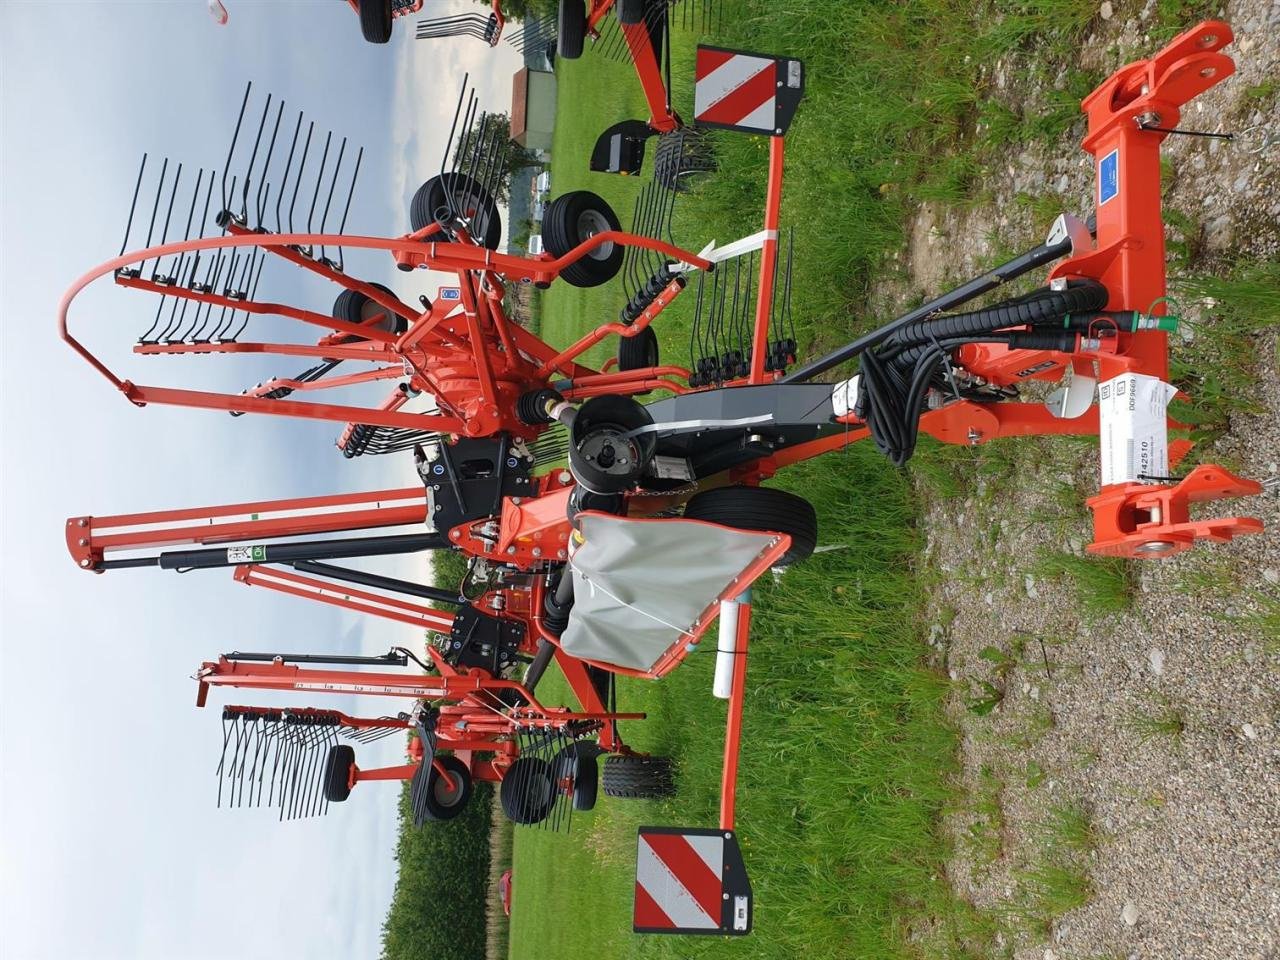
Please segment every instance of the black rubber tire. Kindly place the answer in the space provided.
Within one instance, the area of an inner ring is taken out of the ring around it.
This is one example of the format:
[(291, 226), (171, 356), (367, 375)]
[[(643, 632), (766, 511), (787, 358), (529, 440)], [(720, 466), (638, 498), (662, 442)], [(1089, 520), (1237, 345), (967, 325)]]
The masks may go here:
[(584, 0), (559, 0), (557, 34), (557, 54), (562, 59), (577, 59), (581, 57), (584, 49), (586, 30), (586, 8)]
[[(399, 315), (392, 316), (376, 302), (358, 291), (345, 288), (336, 298), (331, 312), (335, 319), (354, 324), (369, 325), (373, 328), (398, 335), (403, 333), (408, 329), (409, 319)], [(389, 295), (394, 295), (393, 291), (377, 282), (370, 285)]]
[(579, 755), (574, 775), (573, 798), (573, 806), (576, 811), (587, 811), (593, 809), (597, 801), (599, 786), (599, 766), (597, 758), (593, 755), (584, 753)]
[(388, 43), (392, 35), (393, 14), (393, 0), (359, 0), (359, 16), (362, 35), (367, 42), (378, 44)]
[(657, 799), (672, 796), (675, 792), (674, 769), (670, 758), (623, 755), (612, 755), (605, 758), (601, 779), (601, 783), (606, 796), (627, 799)]
[[(501, 782), (499, 790), (499, 797), (502, 808), (507, 817), (515, 823), (525, 825), (535, 824), (545, 820), (550, 813), (555, 802), (556, 796), (552, 765), (545, 760), (535, 757), (519, 757), (508, 769)], [(538, 786), (545, 786), (545, 791), (539, 791)]]
[(615, 0), (615, 8), (620, 24), (635, 24), (644, 22), (646, 11), (646, 0)]
[[(545, 209), (542, 224), (544, 246), (556, 258), (568, 253), (591, 236), (606, 229), (616, 231), (621, 229), (617, 216), (607, 202), (591, 191), (573, 191), (557, 198)], [(610, 242), (601, 246), (563, 270), (560, 275), (567, 283), (580, 288), (594, 287), (607, 282), (618, 274), (623, 264), (624, 248), (619, 244)]]
[(416, 232), (436, 222), (436, 212), (447, 206), (446, 187), (451, 187), (455, 196), (460, 193), (475, 200), (478, 211), (477, 217), (484, 231), (484, 238), (472, 237), (489, 249), (497, 249), (501, 242), (502, 230), (501, 215), (495, 202), (484, 186), (468, 175), (456, 172), (432, 177), (423, 183), (415, 193), (410, 206), (410, 221), (412, 230)]
[(778, 562), (781, 567), (807, 558), (816, 547), (818, 534), (816, 514), (812, 505), (804, 498), (783, 490), (764, 487), (732, 486), (704, 491), (694, 496), (685, 506), (684, 518), (709, 522), (736, 529), (789, 534), (792, 539), (791, 547)]
[(351, 792), (350, 781), (350, 771), (355, 762), (355, 750), (349, 745), (335, 745), (330, 748), (326, 757), (323, 775), (323, 784), (325, 799), (330, 802), (341, 802), (347, 800)]
[(446, 769), (455, 782), (454, 790), (450, 791), (443, 777), (433, 768), (428, 778), (427, 793), (424, 804), (424, 812), (427, 820), (446, 821), (457, 817), (467, 805), (472, 795), (473, 785), (471, 774), (466, 765), (459, 758), (449, 755), (435, 757)]
[(659, 362), (659, 346), (656, 334), (651, 326), (631, 337), (620, 337), (617, 351), (618, 361), (617, 367), (620, 372), (655, 367)]

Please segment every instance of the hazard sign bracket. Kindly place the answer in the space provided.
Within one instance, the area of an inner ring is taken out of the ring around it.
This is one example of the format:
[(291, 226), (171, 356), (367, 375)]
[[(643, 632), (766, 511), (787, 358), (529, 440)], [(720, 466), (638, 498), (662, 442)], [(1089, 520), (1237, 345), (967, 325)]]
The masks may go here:
[(760, 135), (785, 136), (803, 96), (805, 79), (804, 63), (796, 58), (774, 56), (700, 44), (695, 52), (695, 99), (694, 120), (698, 125)]
[(750, 883), (734, 831), (727, 830), (669, 827), (639, 827), (638, 834), (633, 929), (634, 933), (733, 936), (747, 935), (752, 929), (753, 907)]

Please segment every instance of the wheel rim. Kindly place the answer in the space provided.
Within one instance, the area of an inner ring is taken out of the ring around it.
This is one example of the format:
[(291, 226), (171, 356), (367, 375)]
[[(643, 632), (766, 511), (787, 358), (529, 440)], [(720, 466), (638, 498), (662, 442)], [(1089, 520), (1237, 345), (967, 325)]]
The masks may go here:
[(446, 778), (437, 774), (434, 779), (432, 791), (435, 800), (441, 807), (453, 807), (460, 801), (465, 791), (462, 775), (456, 771), (450, 771), (449, 776), (453, 781), (455, 785), (451, 790)]
[(392, 322), (391, 313), (371, 298), (366, 298), (360, 309), (360, 318), (363, 325), (376, 325), (390, 330)]
[[(602, 212), (592, 209), (588, 209), (580, 212), (576, 224), (579, 244), (598, 234), (610, 231), (613, 227)], [(614, 241), (607, 241), (591, 251), (588, 255), (592, 259), (601, 261), (609, 259), (614, 249)]]

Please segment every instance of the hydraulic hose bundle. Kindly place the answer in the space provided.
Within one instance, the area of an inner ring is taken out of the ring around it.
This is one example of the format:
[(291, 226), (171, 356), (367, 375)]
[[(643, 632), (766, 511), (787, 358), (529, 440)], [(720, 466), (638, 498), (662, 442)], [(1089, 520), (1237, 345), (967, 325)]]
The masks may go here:
[(922, 319), (902, 326), (876, 347), (862, 354), (856, 412), (866, 423), (877, 448), (899, 467), (914, 455), (919, 423), (931, 386), (951, 390), (960, 398), (964, 395), (950, 377), (948, 365), (955, 350), (969, 343), (1004, 343), (1015, 349), (1074, 351), (1084, 322), (1084, 330), (1108, 300), (1106, 288), (1094, 280), (1075, 281), (1062, 290), (1040, 289), (1028, 295), (975, 311)]

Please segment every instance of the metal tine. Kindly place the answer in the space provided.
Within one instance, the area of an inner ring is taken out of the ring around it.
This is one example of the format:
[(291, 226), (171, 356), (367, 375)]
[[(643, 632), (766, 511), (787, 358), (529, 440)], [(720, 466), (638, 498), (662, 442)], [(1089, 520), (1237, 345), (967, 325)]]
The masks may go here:
[[(453, 120), (451, 126), (450, 131), (445, 143), (440, 166), (440, 176), (444, 176), (449, 162), (458, 128), (459, 121), (464, 113), (464, 102), (468, 97), (468, 82), (469, 74), (464, 73)], [(468, 103), (467, 111), (470, 112), (470, 104)], [(474, 92), (470, 98), (474, 100)]]
[[(356, 183), (359, 173), (363, 155), (363, 147), (359, 147), (352, 176), (351, 182), (345, 204), (341, 221), (336, 232), (340, 235), (345, 234), (345, 227), (350, 209)], [(343, 247), (338, 246), (338, 258), (335, 268), (338, 272), (344, 272), (345, 258)]]
[[(204, 206), (199, 223), (198, 239), (203, 239), (216, 171), (211, 171), (207, 186)], [(193, 290), (197, 287), (196, 277), (201, 257), (200, 251), (197, 250), (193, 255), (186, 287)], [(192, 328), (184, 334), (179, 334), (176, 339), (180, 341), (187, 341), (191, 334), (199, 315), (199, 305), (198, 302), (193, 312)], [(179, 319), (179, 328), (185, 320), (185, 314), (190, 303), (187, 298), (183, 298), (183, 304)]]
[(478, 150), (477, 160), (478, 168), (484, 171), (482, 175), (473, 177), (476, 181), (491, 197), (495, 195), (501, 172), (498, 160), (498, 148), (501, 135), (501, 131), (498, 124), (489, 122), (489, 118), (493, 115), (486, 112), (481, 114), (480, 126), (477, 132)]
[(314, 121), (310, 121), (302, 155), (288, 213), (289, 234), (295, 233), (293, 219), (293, 214), (307, 159), (315, 125)]
[(275, 207), (276, 221), (276, 233), (282, 233), (282, 225), (280, 209), (287, 188), (290, 173), (303, 118), (303, 112), (299, 111), (287, 158), (283, 177), (280, 186)]
[(294, 811), (297, 805), (297, 798), (299, 791), (299, 779), (304, 758), (303, 738), (299, 729), (300, 719), (291, 712), (287, 712), (285, 721), (287, 725), (286, 729), (290, 740), (290, 750), (287, 758), (285, 792), (282, 798), (281, 819), (294, 819)]
[[(167, 236), (177, 191), (181, 178), (183, 165), (179, 162), (170, 194), (170, 198), (167, 208), (165, 220), (159, 245), (164, 245), (167, 241)], [(161, 258), (157, 257), (151, 276), (151, 280), (163, 283), (168, 283), (170, 278), (159, 276), (159, 270), (161, 263)]]
[(302, 788), (301, 803), (299, 807), (298, 818), (313, 816), (315, 812), (316, 788), (318, 784), (318, 772), (322, 765), (323, 744), (327, 738), (327, 731), (322, 718), (313, 714), (307, 717), (304, 723), (306, 750), (306, 763), (301, 782)]
[[(235, 278), (234, 268), (228, 273), (226, 290), (223, 295), (232, 301), (242, 299), (254, 267), (261, 255), (258, 248), (251, 246), (248, 257), (240, 256), (242, 268), (238, 282)], [(238, 309), (234, 307), (223, 307), (224, 313), (220, 316), (219, 327), (210, 340), (218, 343), (229, 342), (231, 338), (225, 336), (235, 322)], [(229, 310), (229, 315), (225, 312)]]
[[(199, 198), (199, 192), (203, 179), (203, 169), (200, 167), (193, 191), (187, 220), (183, 235), (183, 240), (189, 240), (194, 214)], [(175, 285), (181, 285), (182, 276), (186, 258), (185, 252), (174, 256), (174, 262), (171, 268), (172, 280)], [(164, 331), (158, 338), (161, 342), (166, 342), (174, 327), (174, 322), (179, 299), (185, 304), (185, 298), (177, 297), (170, 315), (169, 323)]]
[[(193, 329), (187, 340), (192, 343), (200, 343), (208, 341), (201, 338), (211, 317), (213, 304), (197, 304), (195, 316), (193, 320)], [(226, 261), (223, 251), (219, 250), (214, 259), (210, 262), (203, 287), (210, 291), (216, 288)], [(200, 320), (200, 307), (204, 307), (204, 320)], [(199, 328), (196, 330), (196, 321), (199, 321)]]
[[(259, 712), (260, 720), (260, 729), (261, 737), (259, 754), (255, 755), (254, 763), (251, 772), (249, 788), (249, 805), (254, 806), (261, 806), (261, 798), (264, 773), (273, 746), (277, 735), (276, 721), (271, 711), (263, 710)], [(256, 797), (254, 791), (255, 783), (257, 788)], [(262, 760), (259, 764), (259, 755)]]
[(220, 758), (215, 774), (218, 779), (218, 789), (217, 808), (221, 807), (223, 772), (226, 766), (227, 756), (227, 749), (230, 744), (232, 729), (234, 722), (234, 717), (229, 708), (224, 708), (222, 719), (224, 736)]
[(788, 244), (787, 263), (784, 284), (784, 305), (783, 310), (786, 320), (789, 337), (793, 343), (799, 345), (792, 310), (792, 304), (794, 249), (794, 227), (789, 227), (788, 232)]
[(162, 294), (158, 303), (156, 314), (151, 325), (138, 339), (138, 343), (144, 344), (154, 342), (148, 339), (159, 324), (162, 310), (167, 297)]
[[(247, 292), (247, 300), (254, 300), (263, 269), (268, 261), (264, 253), (259, 259), (253, 282)], [(233, 334), (226, 338), (227, 341), (232, 342), (236, 341), (247, 325), (252, 315), (246, 309), (240, 325)]]
[(252, 182), (253, 172), (265, 125), (273, 97), (269, 92), (265, 102), (257, 133), (242, 186), (241, 209), (239, 216), (241, 223), (247, 226), (249, 221), (248, 214), (248, 197)]
[(147, 153), (143, 153), (136, 181), (121, 247), (118, 256), (122, 256), (127, 248), (141, 185), (148, 157)]
[[(284, 99), (280, 99), (277, 114), (263, 167), (258, 190), (255, 196), (256, 223), (255, 228), (262, 229), (265, 209), (270, 200), (271, 187), (267, 177), (270, 171), (270, 165), (285, 105)], [(266, 192), (265, 200), (263, 196), (264, 187)]]
[[(168, 158), (165, 158), (162, 164), (160, 179), (157, 189), (148, 228), (147, 237), (143, 248), (150, 248), (153, 235), (156, 216), (158, 212), (159, 204), (167, 174)], [(147, 261), (143, 260), (136, 268), (139, 276), (144, 272)]]
[[(317, 174), (315, 187), (307, 219), (307, 233), (312, 233), (312, 225), (320, 188), (327, 162), (327, 158), (333, 134), (331, 130), (327, 132), (320, 168)], [(313, 250), (308, 247), (302, 251), (306, 256), (311, 257)]]
[(277, 711), (276, 724), (275, 751), (272, 766), (271, 778), (268, 788), (267, 806), (273, 806), (277, 804), (276, 791), (277, 778), (281, 771), (281, 764), (287, 751), (288, 741), (284, 724), (284, 711)]
[[(233, 288), (236, 267), (242, 261), (247, 261), (249, 257), (244, 257), (233, 248), (229, 260), (225, 281), (219, 295), (227, 298)], [(208, 342), (215, 343), (220, 343), (221, 332), (226, 328), (226, 317), (228, 306), (222, 305), (219, 320), (208, 338)]]
[(222, 169), (221, 188), (222, 210), (229, 210), (230, 202), (235, 192), (235, 180), (233, 179), (229, 195), (227, 189), (226, 176), (231, 167), (231, 162), (245, 113), (252, 86), (252, 80), (247, 83), (231, 141), (228, 148), (226, 160)]
[(317, 716), (312, 719), (313, 727), (311, 743), (311, 754), (307, 780), (308, 790), (308, 801), (305, 816), (315, 816), (324, 813), (324, 799), (321, 776), (328, 749), (334, 738), (332, 717)]
[[(328, 191), (319, 229), (320, 234), (326, 233), (326, 225), (334, 193), (344, 157), (347, 138), (343, 137), (340, 147), (330, 186)], [(326, 262), (325, 247), (321, 244), (319, 258), (322, 262)]]
[(260, 747), (259, 729), (261, 725), (260, 718), (252, 714), (246, 713), (241, 720), (241, 726), (245, 734), (244, 749), (240, 758), (240, 763), (237, 772), (237, 781), (235, 785), (234, 805), (238, 807), (244, 806), (244, 794), (246, 781), (251, 780), (253, 763), (256, 759), (257, 751)]
[(305, 816), (309, 799), (308, 783), (313, 749), (314, 731), (311, 718), (303, 716), (298, 718), (299, 726), (295, 729), (299, 740), (299, 751), (298, 774), (290, 809), (290, 819), (298, 819)]

